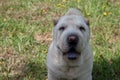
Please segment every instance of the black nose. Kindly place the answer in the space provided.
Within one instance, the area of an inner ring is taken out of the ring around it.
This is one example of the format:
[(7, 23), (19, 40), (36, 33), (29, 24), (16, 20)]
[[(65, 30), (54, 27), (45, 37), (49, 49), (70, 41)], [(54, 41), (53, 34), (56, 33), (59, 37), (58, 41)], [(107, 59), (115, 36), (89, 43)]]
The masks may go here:
[(71, 46), (76, 46), (76, 45), (78, 42), (78, 36), (74, 34), (72, 34), (68, 36), (67, 41), (70, 47)]

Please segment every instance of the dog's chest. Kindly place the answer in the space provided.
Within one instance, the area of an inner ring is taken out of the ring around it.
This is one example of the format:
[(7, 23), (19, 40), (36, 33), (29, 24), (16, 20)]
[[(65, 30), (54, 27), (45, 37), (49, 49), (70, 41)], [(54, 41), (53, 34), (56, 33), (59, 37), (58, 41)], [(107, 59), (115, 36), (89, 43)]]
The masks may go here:
[(70, 76), (74, 75), (77, 70), (75, 69), (77, 68), (68, 68), (66, 72), (67, 75)]
[[(62, 75), (61, 75), (63, 78), (62, 80), (78, 80), (76, 78), (79, 75), (79, 68), (78, 67), (65, 67), (60, 69), (61, 72), (62, 72)], [(64, 79), (65, 78), (65, 79)]]

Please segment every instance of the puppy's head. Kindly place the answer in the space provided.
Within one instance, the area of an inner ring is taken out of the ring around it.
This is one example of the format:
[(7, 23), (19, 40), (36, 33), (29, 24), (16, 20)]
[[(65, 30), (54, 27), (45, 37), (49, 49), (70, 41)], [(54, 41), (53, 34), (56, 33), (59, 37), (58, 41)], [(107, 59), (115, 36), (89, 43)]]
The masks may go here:
[(64, 16), (59, 18), (60, 19), (54, 20), (54, 24), (55, 28), (54, 26), (53, 38), (54, 38), (53, 40), (56, 45), (57, 48), (61, 51), (63, 56), (69, 60), (77, 60), (79, 57), (84, 48), (86, 48), (86, 46), (89, 42), (89, 35), (90, 37), (89, 33), (90, 35), (89, 31), (90, 33), (89, 28), (89, 21), (85, 19), (77, 9), (73, 9), (73, 8), (69, 10)]

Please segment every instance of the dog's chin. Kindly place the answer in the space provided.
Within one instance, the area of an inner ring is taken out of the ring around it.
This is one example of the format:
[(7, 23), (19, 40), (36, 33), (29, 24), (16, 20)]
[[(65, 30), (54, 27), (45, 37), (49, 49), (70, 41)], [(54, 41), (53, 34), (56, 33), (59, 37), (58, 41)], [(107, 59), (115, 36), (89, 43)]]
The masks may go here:
[(77, 60), (81, 53), (76, 51), (74, 48), (70, 48), (72, 49), (68, 49), (70, 50), (68, 51), (62, 54), (64, 54), (64, 56), (66, 56), (68, 60)]

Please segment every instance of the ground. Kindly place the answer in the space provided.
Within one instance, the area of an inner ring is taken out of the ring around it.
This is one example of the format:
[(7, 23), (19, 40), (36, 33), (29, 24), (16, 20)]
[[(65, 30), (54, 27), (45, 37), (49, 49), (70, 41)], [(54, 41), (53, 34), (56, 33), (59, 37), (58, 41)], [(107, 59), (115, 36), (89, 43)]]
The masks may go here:
[(71, 8), (78, 8), (83, 14), (86, 17), (90, 20), (91, 36), (90, 42), (93, 50), (94, 58), (93, 80), (120, 80), (120, 1), (118, 0), (58, 0), (6, 0), (0, 0), (0, 80), (47, 80), (46, 58), (47, 50), (50, 43), (52, 39), (53, 19), (59, 17), (63, 15)]

